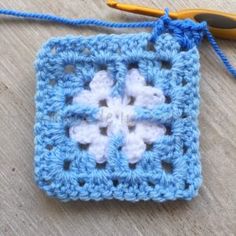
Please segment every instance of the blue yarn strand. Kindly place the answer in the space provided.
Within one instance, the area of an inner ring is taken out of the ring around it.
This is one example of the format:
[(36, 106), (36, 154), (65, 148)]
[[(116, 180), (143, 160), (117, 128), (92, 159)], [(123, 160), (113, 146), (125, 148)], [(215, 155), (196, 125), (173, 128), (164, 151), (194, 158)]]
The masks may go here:
[(93, 26), (111, 28), (153, 28), (155, 25), (156, 21), (131, 22), (111, 22), (95, 19), (74, 19), (57, 16), (49, 14), (35, 13), (26, 12), (13, 10), (4, 9), (0, 9), (0, 15), (5, 15), (10, 16), (27, 19), (34, 20), (53, 22), (61, 24), (69, 25), (74, 26)]
[[(111, 22), (95, 19), (75, 19), (67, 18), (49, 14), (35, 13), (6, 9), (0, 9), (0, 15), (4, 15), (33, 20), (45, 21), (74, 26), (91, 26), (111, 28), (153, 28), (154, 34), (158, 29), (158, 25), (156, 20), (154, 21), (128, 22)], [(215, 52), (218, 56), (224, 65), (227, 71), (231, 74), (236, 78), (236, 70), (229, 61), (228, 59), (216, 42), (213, 36), (208, 29), (206, 24), (205, 35), (208, 39), (208, 40)], [(162, 19), (162, 16), (159, 20), (166, 20), (168, 16), (168, 9), (166, 9), (165, 14)]]
[(236, 79), (236, 70), (229, 61), (225, 54), (223, 52), (220, 48), (213, 36), (208, 29), (207, 27), (205, 33), (205, 34), (207, 38), (213, 49), (220, 59), (229, 73), (231, 73)]

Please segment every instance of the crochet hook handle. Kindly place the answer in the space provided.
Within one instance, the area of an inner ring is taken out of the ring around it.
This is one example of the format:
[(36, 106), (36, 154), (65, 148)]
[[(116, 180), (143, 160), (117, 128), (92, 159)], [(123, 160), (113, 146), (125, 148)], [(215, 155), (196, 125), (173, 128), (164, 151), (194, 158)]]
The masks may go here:
[(218, 11), (209, 10), (201, 9), (188, 9), (190, 10), (185, 10), (177, 12), (177, 18), (180, 19), (190, 18), (198, 22), (201, 22), (206, 21), (208, 25), (209, 29), (213, 35), (219, 38), (230, 39), (236, 40), (236, 15), (234, 14), (229, 14), (224, 12)]

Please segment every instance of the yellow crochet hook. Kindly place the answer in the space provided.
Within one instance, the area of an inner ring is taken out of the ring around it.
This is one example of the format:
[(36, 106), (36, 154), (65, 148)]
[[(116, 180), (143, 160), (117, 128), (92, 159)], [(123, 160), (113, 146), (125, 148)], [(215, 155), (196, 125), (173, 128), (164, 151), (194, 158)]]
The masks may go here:
[[(184, 19), (189, 18), (198, 22), (206, 21), (208, 23), (209, 29), (213, 35), (219, 38), (230, 39), (236, 39), (236, 14), (232, 14), (219, 11), (210, 10), (204, 9), (188, 9), (175, 12), (170, 12), (169, 15), (172, 19)], [(107, 0), (107, 5), (113, 8), (121, 10), (138, 14), (159, 17), (165, 14), (164, 10), (155, 9), (143, 6), (135, 5), (120, 3), (114, 0)]]

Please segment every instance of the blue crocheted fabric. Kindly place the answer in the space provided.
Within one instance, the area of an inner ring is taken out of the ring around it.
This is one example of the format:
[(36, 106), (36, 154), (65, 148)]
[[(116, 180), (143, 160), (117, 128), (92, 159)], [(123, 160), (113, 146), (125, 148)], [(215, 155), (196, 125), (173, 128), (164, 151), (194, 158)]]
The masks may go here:
[(59, 198), (64, 201), (71, 200), (92, 200), (115, 199), (133, 201), (146, 200), (163, 201), (167, 200), (184, 199), (188, 200), (196, 196), (201, 182), (201, 167), (199, 157), (199, 133), (197, 120), (199, 104), (199, 56), (197, 46), (201, 38), (201, 33), (196, 24), (188, 21), (171, 21), (167, 27), (153, 39), (153, 34), (147, 33), (116, 35), (99, 35), (91, 37), (73, 37), (55, 38), (46, 43), (38, 54), (36, 65), (37, 79), (35, 141), (36, 146), (35, 155), (35, 173), (37, 185), (50, 196)]

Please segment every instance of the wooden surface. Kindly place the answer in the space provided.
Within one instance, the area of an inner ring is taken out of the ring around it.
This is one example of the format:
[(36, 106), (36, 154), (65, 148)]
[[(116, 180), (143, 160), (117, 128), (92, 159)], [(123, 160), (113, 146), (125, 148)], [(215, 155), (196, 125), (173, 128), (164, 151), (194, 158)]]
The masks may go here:
[[(34, 104), (35, 84), (33, 64), (35, 55), (41, 44), (53, 36), (62, 36), (68, 34), (97, 34), (98, 30), (83, 28), (84, 29), (71, 28), (60, 25), (43, 23), (28, 22), (0, 17), (0, 24), (0, 235), (106, 235), (236, 235), (236, 82), (225, 70), (215, 56), (207, 42), (203, 43), (201, 49), (202, 76), (201, 85), (201, 113), (200, 117), (201, 139), (201, 152), (204, 181), (198, 197), (190, 202), (179, 201), (161, 204), (150, 202), (143, 202), (135, 204), (125, 202), (111, 201), (97, 203), (93, 202), (81, 202), (61, 203), (56, 200), (47, 198), (36, 186), (33, 180), (33, 129), (35, 108)], [(1, 0), (0, 7), (23, 10), (56, 14), (69, 17), (95, 17), (108, 20), (119, 21), (151, 19), (109, 9), (102, 0), (93, 1), (77, 0), (59, 0), (55, 1), (49, 0)], [(149, 6), (163, 8), (167, 6), (172, 10), (200, 7), (236, 12), (236, 0), (230, 0), (191, 0), (167, 1), (141, 0), (129, 0), (130, 3), (140, 3)], [(236, 42), (219, 41), (219, 44), (236, 66)], [(102, 30), (103, 33), (120, 32), (128, 32), (123, 30)]]

